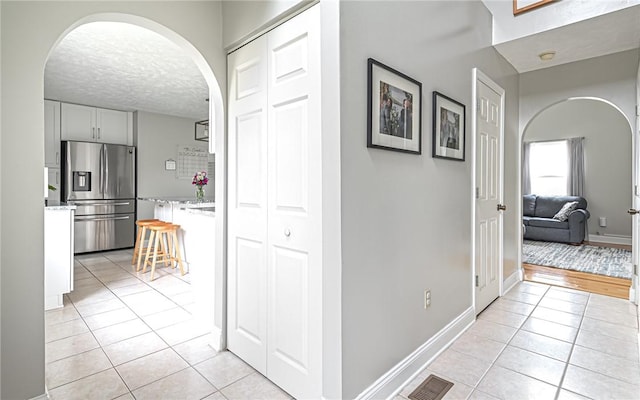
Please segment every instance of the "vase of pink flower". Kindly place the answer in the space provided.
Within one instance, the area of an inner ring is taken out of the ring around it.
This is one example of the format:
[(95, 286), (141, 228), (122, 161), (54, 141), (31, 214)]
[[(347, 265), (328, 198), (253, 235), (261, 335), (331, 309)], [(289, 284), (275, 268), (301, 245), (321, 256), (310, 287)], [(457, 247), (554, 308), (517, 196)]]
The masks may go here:
[(206, 171), (200, 171), (195, 174), (191, 183), (196, 186), (196, 200), (203, 203), (205, 194), (204, 190), (204, 186), (208, 183), (209, 179), (208, 179)]

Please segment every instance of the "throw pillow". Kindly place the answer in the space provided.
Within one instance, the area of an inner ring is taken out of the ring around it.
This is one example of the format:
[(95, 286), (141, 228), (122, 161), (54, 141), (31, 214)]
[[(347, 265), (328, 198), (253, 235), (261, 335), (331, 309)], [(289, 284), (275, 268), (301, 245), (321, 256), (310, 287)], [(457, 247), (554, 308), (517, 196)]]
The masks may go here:
[(573, 202), (568, 202), (564, 204), (562, 208), (555, 214), (553, 218), (558, 220), (561, 221), (565, 221), (567, 220), (570, 213), (575, 210), (579, 202), (575, 201), (571, 201)]

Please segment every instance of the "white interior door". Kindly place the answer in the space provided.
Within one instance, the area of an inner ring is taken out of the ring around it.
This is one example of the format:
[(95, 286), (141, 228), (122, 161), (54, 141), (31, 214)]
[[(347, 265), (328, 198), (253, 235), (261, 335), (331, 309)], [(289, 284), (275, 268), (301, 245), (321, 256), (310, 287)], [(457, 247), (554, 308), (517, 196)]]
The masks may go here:
[(228, 348), (296, 398), (321, 398), (322, 338), (322, 232), (321, 217), (320, 46), (319, 6), (315, 6), (233, 53), (229, 57), (229, 110), (228, 187), (229, 199), (228, 234)]
[(274, 30), (268, 35), (269, 155), (268, 245), (269, 250), (268, 275), (268, 377), (297, 398), (319, 398), (321, 394), (322, 267), (321, 210), (320, 47), (319, 7), (316, 6)]
[(266, 37), (260, 37), (228, 56), (229, 99), (228, 142), (228, 162), (227, 166), (228, 182), (228, 265), (228, 327), (227, 331), (228, 348), (261, 373), (266, 376), (267, 291), (267, 108)]
[(476, 192), (475, 251), (475, 278), (476, 282), (475, 305), (476, 313), (480, 312), (500, 295), (502, 277), (503, 247), (503, 221), (501, 208), (503, 208), (503, 123), (504, 91), (487, 77), (476, 69), (475, 86), (476, 100)]

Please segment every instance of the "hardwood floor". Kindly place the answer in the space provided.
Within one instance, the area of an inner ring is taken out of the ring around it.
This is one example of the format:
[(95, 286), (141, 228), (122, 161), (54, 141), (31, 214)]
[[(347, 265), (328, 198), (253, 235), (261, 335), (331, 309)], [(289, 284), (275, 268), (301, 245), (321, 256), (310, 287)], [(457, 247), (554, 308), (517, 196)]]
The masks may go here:
[(617, 244), (608, 243), (594, 242), (585, 241), (584, 244), (599, 247), (605, 247), (622, 249), (630, 251), (632, 251), (632, 247), (631, 245)]
[(524, 280), (580, 290), (588, 292), (606, 295), (624, 299), (628, 299), (631, 280), (611, 277), (550, 267), (541, 266), (523, 263)]
[[(601, 294), (619, 298), (628, 299), (631, 280), (604, 276), (576, 271), (567, 270), (556, 268), (523, 263), (524, 280), (536, 282), (580, 290), (592, 293)], [(617, 248), (632, 251), (631, 245), (620, 245), (605, 243), (584, 241), (584, 244), (593, 246)]]

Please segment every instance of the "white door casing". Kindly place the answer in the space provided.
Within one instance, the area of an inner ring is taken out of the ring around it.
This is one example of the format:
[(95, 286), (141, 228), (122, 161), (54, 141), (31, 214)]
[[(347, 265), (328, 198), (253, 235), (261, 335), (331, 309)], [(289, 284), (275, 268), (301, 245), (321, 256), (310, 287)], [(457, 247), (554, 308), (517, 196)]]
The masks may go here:
[(320, 398), (322, 393), (322, 215), (320, 103), (320, 45), (319, 6), (311, 8), (229, 55), (228, 62), (229, 92), (228, 188), (228, 348), (296, 398)]
[(475, 199), (474, 245), (475, 287), (475, 306), (476, 314), (482, 311), (501, 294), (502, 288), (503, 240), (503, 212), (498, 209), (503, 203), (503, 186), (504, 174), (503, 167), (504, 151), (503, 147), (504, 135), (504, 90), (479, 70), (474, 69), (474, 95), (475, 105), (474, 109), (475, 139)]
[[(632, 205), (635, 210), (640, 210), (640, 141), (638, 135), (640, 135), (640, 66), (639, 64), (636, 83), (636, 124), (632, 134), (633, 153), (632, 162), (633, 168), (632, 175), (633, 183), (632, 192), (633, 194)], [(634, 271), (632, 277), (632, 282), (629, 293), (629, 300), (633, 302), (637, 305), (640, 305), (640, 284), (638, 270), (638, 265), (640, 265), (640, 225), (637, 214), (632, 216), (632, 259)]]

